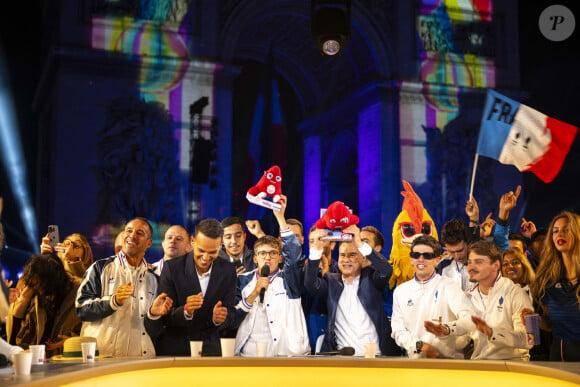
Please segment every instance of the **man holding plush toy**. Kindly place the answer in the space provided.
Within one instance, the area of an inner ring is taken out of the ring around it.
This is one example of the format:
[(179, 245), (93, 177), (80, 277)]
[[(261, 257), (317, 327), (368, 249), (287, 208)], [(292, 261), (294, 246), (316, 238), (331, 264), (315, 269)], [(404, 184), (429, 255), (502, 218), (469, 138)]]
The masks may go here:
[[(342, 233), (352, 235), (352, 242), (340, 242), (338, 262), (340, 273), (327, 273), (320, 278), (318, 274), (319, 261), (323, 251), (323, 243), (328, 234), (327, 229), (318, 229), (313, 232), (309, 260), (305, 275), (305, 287), (312, 293), (326, 300), (328, 307), (328, 325), (321, 349), (322, 352), (339, 350), (352, 346), (355, 356), (362, 356), (364, 352), (364, 343), (377, 342), (377, 354), (396, 356), (400, 355), (400, 350), (390, 337), (391, 327), (382, 306), (382, 293), (392, 273), (392, 268), (385, 258), (361, 240), (357, 216), (348, 216), (351, 220), (343, 223)], [(368, 260), (372, 263), (363, 268), (364, 260)]]

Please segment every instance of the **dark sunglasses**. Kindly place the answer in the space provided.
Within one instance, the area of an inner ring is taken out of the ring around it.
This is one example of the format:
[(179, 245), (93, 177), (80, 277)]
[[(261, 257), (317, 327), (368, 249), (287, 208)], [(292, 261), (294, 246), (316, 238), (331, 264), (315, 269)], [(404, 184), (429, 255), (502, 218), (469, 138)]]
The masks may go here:
[(425, 257), (423, 258), (429, 260), (436, 258), (438, 256), (434, 253), (425, 252), (427, 253), (413, 252), (411, 252), (410, 255), (411, 258), (416, 259), (420, 258), (421, 256)]

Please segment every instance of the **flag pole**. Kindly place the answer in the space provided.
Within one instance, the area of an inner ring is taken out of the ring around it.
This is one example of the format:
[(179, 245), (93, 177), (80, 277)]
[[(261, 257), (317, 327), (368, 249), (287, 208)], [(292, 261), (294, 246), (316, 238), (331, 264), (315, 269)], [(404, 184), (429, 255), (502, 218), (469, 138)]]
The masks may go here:
[(479, 156), (477, 152), (475, 155), (473, 167), (472, 176), (470, 186), (470, 190), (468, 199), (471, 200), (473, 197), (474, 184), (477, 167), (478, 162), (478, 158)]

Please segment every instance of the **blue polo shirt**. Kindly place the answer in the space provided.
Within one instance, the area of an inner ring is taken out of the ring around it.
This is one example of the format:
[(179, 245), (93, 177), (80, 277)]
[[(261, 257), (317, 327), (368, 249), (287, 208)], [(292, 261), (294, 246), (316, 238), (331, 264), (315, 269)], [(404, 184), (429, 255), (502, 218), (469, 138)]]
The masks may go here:
[(579, 285), (572, 285), (565, 277), (564, 272), (561, 272), (560, 281), (550, 288), (546, 289), (546, 293), (541, 302), (547, 306), (552, 328), (552, 333), (554, 338), (569, 341), (580, 341), (580, 306), (576, 297), (576, 292)]

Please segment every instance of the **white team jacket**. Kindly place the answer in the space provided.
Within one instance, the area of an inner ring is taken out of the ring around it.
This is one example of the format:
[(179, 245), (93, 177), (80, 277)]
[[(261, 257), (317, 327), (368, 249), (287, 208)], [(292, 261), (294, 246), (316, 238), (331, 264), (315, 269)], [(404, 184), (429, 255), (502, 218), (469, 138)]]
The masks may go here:
[[(88, 268), (84, 275), (77, 294), (76, 305), (77, 314), (83, 322), (81, 335), (90, 336), (97, 338), (97, 348), (101, 354), (113, 356), (137, 356), (149, 358), (155, 356), (155, 350), (152, 341), (144, 328), (144, 318), (156, 295), (158, 283), (157, 277), (148, 267), (144, 259), (139, 267), (131, 269), (122, 251), (119, 255), (96, 261)], [(120, 306), (115, 305), (112, 299), (118, 287), (130, 281), (135, 288), (134, 294)]]
[[(272, 340), (269, 346), (268, 356), (304, 355), (310, 352), (308, 334), (300, 297), (292, 297), (288, 292), (284, 283), (284, 274), (282, 271), (273, 279), (264, 295), (264, 303), (269, 324), (269, 328)], [(241, 301), (237, 306), (248, 313), (237, 331), (235, 353), (239, 354), (249, 337), (254, 325), (257, 304), (248, 309)], [(256, 278), (255, 271), (244, 275), (253, 277), (242, 290), (243, 299), (247, 298), (255, 287)], [(257, 298), (254, 304), (258, 303)]]
[[(425, 283), (412, 279), (396, 287), (393, 296), (393, 311), (391, 319), (392, 336), (398, 345), (405, 348), (409, 357), (418, 357), (415, 353), (417, 340), (433, 345), (441, 353), (442, 357), (464, 359), (463, 348), (468, 344), (469, 338), (466, 334), (476, 328), (471, 320), (472, 308), (468, 298), (455, 280), (437, 274)], [(461, 327), (460, 332), (455, 328), (449, 336), (439, 338), (425, 330), (423, 321), (431, 321)]]
[(512, 280), (498, 276), (496, 283), (490, 290), (487, 299), (481, 297), (477, 285), (466, 293), (470, 298), (477, 316), (483, 319), (493, 330), (491, 339), (476, 329), (472, 335), (475, 343), (472, 359), (479, 360), (483, 359), (494, 360), (529, 360), (529, 349), (533, 346), (528, 344), (525, 327), (520, 318), (522, 309), (526, 308), (533, 309), (529, 296), (519, 285), (514, 284)]

